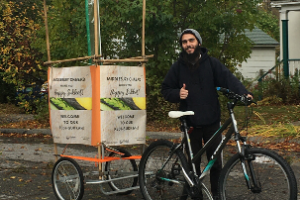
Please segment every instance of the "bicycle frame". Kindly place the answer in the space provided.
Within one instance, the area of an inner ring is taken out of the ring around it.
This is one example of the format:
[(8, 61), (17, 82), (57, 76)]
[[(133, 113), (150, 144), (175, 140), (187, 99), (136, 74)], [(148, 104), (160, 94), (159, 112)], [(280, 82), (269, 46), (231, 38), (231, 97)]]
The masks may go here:
[[(189, 155), (191, 159), (192, 163), (192, 167), (194, 176), (199, 177), (200, 182), (203, 186), (202, 181), (212, 167), (215, 162), (217, 158), (221, 153), (227, 143), (231, 138), (234, 133), (234, 140), (236, 141), (238, 152), (241, 155), (240, 160), (241, 158), (242, 167), (244, 175), (248, 189), (260, 189), (256, 180), (253, 168), (251, 162), (248, 162), (250, 172), (253, 182), (254, 187), (251, 187), (250, 179), (246, 169), (245, 161), (244, 156), (246, 151), (249, 146), (246, 142), (246, 138), (241, 136), (238, 129), (237, 124), (233, 110), (237, 102), (237, 99), (232, 102), (228, 102), (227, 106), (230, 116), (226, 121), (214, 134), (198, 153), (194, 157), (191, 147), (187, 124), (186, 120), (186, 116), (179, 117), (181, 121), (183, 129), (184, 136), (180, 144), (175, 144), (171, 149), (169, 156), (163, 165), (161, 169), (162, 170), (168, 162), (177, 149), (184, 148), (184, 144), (188, 143)], [(229, 127), (230, 127), (223, 138), (206, 165), (200, 176), (196, 173), (195, 161), (197, 161), (215, 141), (217, 137), (221, 135), (223, 131)], [(185, 179), (191, 188), (195, 186), (194, 181), (189, 177), (188, 172), (181, 168), (183, 172)], [(180, 183), (178, 181), (165, 178), (162, 178), (163, 180), (176, 183)], [(242, 141), (245, 148), (242, 148), (239, 141)], [(251, 161), (251, 158), (245, 158), (249, 161)], [(208, 190), (206, 187), (204, 189)]]

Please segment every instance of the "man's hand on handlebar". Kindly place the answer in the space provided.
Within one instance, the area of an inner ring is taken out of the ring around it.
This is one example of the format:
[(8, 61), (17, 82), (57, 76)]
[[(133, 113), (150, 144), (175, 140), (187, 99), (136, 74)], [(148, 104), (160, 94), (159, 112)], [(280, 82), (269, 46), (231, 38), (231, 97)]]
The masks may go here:
[(246, 97), (251, 100), (253, 100), (253, 96), (251, 94), (247, 94), (247, 96)]

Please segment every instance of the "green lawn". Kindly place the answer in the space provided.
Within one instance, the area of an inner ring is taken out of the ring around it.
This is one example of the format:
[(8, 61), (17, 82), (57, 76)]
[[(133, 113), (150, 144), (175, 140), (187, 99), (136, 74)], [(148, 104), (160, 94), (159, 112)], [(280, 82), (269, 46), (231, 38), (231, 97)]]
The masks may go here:
[[(300, 105), (283, 105), (281, 106), (253, 106), (253, 113), (251, 117), (249, 122), (248, 131), (250, 135), (272, 136), (279, 137), (300, 137)], [(245, 107), (236, 107), (235, 112), (239, 123), (245, 120)]]
[[(251, 124), (258, 125), (269, 125), (281, 123), (283, 124), (287, 124), (295, 122), (300, 121), (300, 105), (294, 106), (296, 105), (289, 105), (287, 106), (255, 106), (251, 109), (253, 109), (253, 113), (251, 119)], [(242, 118), (243, 114), (245, 117), (245, 108), (243, 107), (236, 107), (235, 110), (236, 115), (241, 116)]]

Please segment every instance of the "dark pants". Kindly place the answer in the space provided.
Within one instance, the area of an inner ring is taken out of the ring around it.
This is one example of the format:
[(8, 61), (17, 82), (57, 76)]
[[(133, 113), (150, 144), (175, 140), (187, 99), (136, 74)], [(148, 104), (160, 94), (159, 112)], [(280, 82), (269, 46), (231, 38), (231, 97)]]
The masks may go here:
[[(198, 151), (202, 148), (202, 139), (204, 143), (204, 144), (208, 141), (219, 128), (220, 127), (220, 123), (216, 123), (211, 125), (197, 128), (195, 128), (189, 136), (192, 149), (194, 156), (195, 156)], [(213, 195), (213, 196), (217, 196), (218, 192), (218, 181), (222, 167), (222, 153), (217, 159), (210, 171), (210, 175), (211, 191)], [(220, 135), (215, 141), (213, 145), (208, 148), (206, 152), (207, 158), (207, 160), (209, 160), (222, 139), (222, 135)], [(199, 159), (195, 164), (196, 170), (199, 176), (201, 172), (200, 167), (201, 159)], [(189, 163), (192, 170), (192, 168), (190, 158), (189, 159)], [(186, 147), (188, 153), (188, 149), (187, 144)]]

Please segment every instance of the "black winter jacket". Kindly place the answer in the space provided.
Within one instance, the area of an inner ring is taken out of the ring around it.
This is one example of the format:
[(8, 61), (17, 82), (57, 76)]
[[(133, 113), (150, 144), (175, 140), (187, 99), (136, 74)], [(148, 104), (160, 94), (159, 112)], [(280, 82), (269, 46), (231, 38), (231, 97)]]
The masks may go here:
[[(194, 111), (196, 115), (188, 117), (190, 125), (197, 127), (205, 125), (210, 125), (220, 121), (220, 106), (216, 89), (216, 87), (222, 87), (227, 88), (238, 94), (249, 94), (249, 93), (242, 84), (220, 61), (215, 58), (208, 56), (206, 48), (201, 48), (202, 53), (201, 58), (195, 65), (198, 65), (198, 67), (191, 69), (183, 59), (182, 55), (181, 53), (178, 60), (172, 65), (163, 82), (161, 92), (166, 100), (173, 103), (180, 103), (179, 109), (182, 111)], [(188, 90), (188, 96), (185, 100), (181, 100), (179, 94), (184, 82), (186, 85), (186, 90)]]

